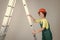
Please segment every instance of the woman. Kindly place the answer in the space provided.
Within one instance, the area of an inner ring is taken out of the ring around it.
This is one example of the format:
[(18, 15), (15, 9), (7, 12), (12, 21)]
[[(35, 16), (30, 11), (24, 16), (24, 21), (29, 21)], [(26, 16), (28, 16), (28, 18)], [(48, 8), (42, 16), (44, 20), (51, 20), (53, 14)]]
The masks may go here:
[(30, 15), (29, 15), (31, 18), (35, 23), (39, 23), (41, 27), (42, 28), (36, 29), (38, 30), (33, 30), (32, 33), (35, 34), (41, 32), (42, 32), (42, 40), (52, 40), (52, 34), (50, 29), (50, 25), (46, 18), (47, 11), (43, 8), (40, 8), (38, 12), (38, 15), (42, 18), (36, 19), (34, 18)]

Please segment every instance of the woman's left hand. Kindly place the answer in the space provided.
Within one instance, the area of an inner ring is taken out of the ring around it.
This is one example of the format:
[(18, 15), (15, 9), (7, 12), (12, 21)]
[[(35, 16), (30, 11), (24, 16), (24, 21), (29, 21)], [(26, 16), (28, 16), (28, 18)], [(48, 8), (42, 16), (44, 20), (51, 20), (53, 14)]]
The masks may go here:
[(32, 34), (36, 34), (36, 31), (34, 30), (32, 30)]

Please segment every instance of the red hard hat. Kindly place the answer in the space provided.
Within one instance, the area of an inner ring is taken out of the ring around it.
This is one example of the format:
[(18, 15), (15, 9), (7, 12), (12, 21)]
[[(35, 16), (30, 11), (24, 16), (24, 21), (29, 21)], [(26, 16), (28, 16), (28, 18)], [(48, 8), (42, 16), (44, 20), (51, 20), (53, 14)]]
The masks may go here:
[(38, 11), (38, 13), (42, 12), (46, 12), (47, 11), (43, 8), (40, 8)]

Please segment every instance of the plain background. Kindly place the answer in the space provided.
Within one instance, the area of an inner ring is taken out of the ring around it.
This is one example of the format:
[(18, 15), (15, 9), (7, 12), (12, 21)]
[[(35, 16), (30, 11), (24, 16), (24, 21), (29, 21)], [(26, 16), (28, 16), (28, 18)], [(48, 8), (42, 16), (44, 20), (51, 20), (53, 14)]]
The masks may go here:
[[(50, 23), (51, 29), (53, 36), (53, 40), (60, 40), (60, 30), (59, 32), (60, 26), (60, 0), (26, 0), (30, 14), (34, 16), (33, 17), (37, 18), (35, 19), (39, 18), (38, 14), (37, 13), (38, 9), (41, 8), (45, 8), (47, 11), (47, 18)], [(5, 40), (34, 40), (33, 36), (31, 32), (32, 29), (30, 27), (26, 16), (24, 8), (22, 2), (22, 0), (17, 0), (16, 5), (14, 9), (12, 18), (10, 24), (9, 28), (8, 29), (7, 34), (5, 38)], [(8, 2), (8, 0), (0, 0), (0, 26), (1, 26), (4, 15), (4, 13), (5, 13)], [(41, 33), (41, 32), (37, 34), (37, 40), (41, 40), (41, 36), (42, 38)], [(33, 25), (35, 29), (38, 29), (40, 27), (39, 24), (35, 24)]]

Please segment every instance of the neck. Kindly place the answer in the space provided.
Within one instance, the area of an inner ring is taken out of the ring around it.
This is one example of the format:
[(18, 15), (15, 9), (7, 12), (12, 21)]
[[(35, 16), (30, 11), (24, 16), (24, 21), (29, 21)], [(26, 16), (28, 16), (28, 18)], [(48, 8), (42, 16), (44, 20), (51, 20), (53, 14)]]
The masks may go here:
[(40, 18), (43, 19), (45, 19), (45, 17)]

